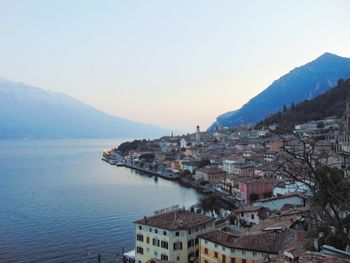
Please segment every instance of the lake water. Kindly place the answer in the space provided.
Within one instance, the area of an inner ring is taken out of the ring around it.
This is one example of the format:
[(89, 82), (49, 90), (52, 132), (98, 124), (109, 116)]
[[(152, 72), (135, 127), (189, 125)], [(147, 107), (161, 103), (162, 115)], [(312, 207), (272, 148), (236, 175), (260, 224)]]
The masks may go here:
[(0, 141), (0, 262), (96, 262), (97, 253), (101, 252), (102, 262), (115, 262), (117, 253), (121, 253), (122, 247), (126, 250), (133, 249), (134, 241), (134, 230), (133, 221), (151, 214), (156, 210), (177, 204), (187, 207), (197, 202), (200, 196), (195, 190), (183, 187), (176, 183), (139, 174), (126, 168), (118, 168), (100, 160), (103, 149), (119, 145), (123, 140), (90, 140), (34, 140)]

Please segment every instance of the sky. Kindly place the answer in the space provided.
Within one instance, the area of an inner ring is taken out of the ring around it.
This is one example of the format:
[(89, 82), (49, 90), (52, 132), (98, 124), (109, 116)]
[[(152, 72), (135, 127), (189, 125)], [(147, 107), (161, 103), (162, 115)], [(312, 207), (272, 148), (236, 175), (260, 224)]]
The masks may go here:
[(260, 0), (254, 1), (158, 0), (141, 1), (67, 0), (54, 1), (50, 0), (34, 1), (0, 0), (0, 77), (33, 85), (48, 90), (65, 93), (110, 114), (146, 123), (183, 131), (193, 131), (198, 123), (204, 131), (219, 114), (239, 108), (277, 79), (291, 70), (308, 62), (327, 52), (350, 57), (350, 1), (346, 0)]

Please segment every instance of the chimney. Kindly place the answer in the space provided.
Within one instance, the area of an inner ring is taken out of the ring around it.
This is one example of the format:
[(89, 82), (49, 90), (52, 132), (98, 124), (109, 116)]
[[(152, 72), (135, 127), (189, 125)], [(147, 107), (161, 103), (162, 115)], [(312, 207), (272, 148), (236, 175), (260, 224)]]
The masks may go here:
[(179, 226), (182, 228), (184, 225), (183, 220), (180, 220), (179, 222)]
[(148, 216), (144, 216), (144, 220), (146, 224), (148, 219), (147, 217)]

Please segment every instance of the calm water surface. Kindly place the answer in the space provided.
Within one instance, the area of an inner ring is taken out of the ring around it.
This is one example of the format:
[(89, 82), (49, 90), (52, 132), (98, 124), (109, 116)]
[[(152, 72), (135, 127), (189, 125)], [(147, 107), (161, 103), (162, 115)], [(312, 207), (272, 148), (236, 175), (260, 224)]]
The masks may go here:
[(118, 168), (101, 161), (101, 156), (103, 149), (119, 145), (123, 140), (94, 140), (50, 140), (0, 141), (0, 262), (95, 262), (98, 250), (102, 256), (102, 262), (115, 262), (117, 253), (121, 253), (122, 248), (133, 249), (134, 231), (132, 221), (147, 215), (152, 214), (154, 210), (178, 204), (182, 206), (188, 206), (198, 201), (199, 195), (192, 189), (182, 187), (176, 183), (160, 179), (156, 182), (153, 177), (141, 175), (126, 168)]

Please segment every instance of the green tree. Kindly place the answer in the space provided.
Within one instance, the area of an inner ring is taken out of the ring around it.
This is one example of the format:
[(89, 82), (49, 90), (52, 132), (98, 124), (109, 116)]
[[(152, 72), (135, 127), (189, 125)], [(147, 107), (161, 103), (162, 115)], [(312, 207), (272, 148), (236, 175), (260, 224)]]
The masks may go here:
[(250, 194), (249, 197), (250, 202), (253, 202), (259, 199), (259, 194), (253, 192), (253, 193)]
[(265, 198), (269, 198), (272, 197), (273, 193), (270, 191), (268, 192), (263, 193), (263, 197)]
[(210, 165), (211, 163), (209, 159), (202, 159), (199, 163), (197, 167), (197, 169)]
[(220, 201), (216, 195), (212, 194), (211, 194), (201, 198), (198, 204), (198, 205), (202, 211), (208, 213), (208, 212), (212, 214), (213, 217), (215, 213), (219, 215), (220, 211), (223, 207), (222, 203)]

